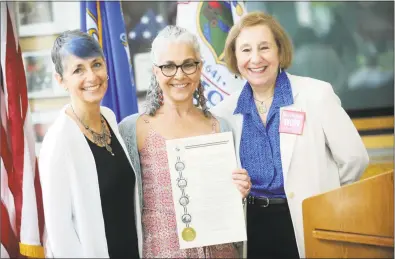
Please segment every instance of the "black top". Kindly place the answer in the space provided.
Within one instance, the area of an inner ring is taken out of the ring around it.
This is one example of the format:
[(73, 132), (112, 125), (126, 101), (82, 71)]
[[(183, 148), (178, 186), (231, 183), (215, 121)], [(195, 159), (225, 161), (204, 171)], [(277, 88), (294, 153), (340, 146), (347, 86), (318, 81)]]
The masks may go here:
[(103, 147), (99, 147), (87, 138), (96, 163), (100, 193), (103, 216), (104, 220), (108, 251), (110, 258), (139, 258), (137, 233), (135, 223), (134, 202), (135, 175), (122, 147), (110, 127), (111, 137), (111, 146), (114, 156)]

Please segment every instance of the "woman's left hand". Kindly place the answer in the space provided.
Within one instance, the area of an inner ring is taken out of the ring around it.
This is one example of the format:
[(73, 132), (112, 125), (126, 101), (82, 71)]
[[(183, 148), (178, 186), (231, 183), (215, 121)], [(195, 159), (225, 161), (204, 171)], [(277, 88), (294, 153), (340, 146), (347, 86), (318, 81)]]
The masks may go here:
[(233, 182), (235, 183), (243, 198), (246, 198), (250, 191), (251, 187), (251, 181), (249, 175), (248, 177), (248, 172), (244, 169), (237, 169), (232, 172), (232, 173)]

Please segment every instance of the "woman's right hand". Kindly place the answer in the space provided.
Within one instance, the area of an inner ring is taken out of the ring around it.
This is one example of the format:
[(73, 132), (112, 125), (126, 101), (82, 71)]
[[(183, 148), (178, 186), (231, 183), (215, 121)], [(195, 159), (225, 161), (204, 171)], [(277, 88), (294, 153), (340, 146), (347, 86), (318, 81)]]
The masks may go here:
[(252, 183), (251, 185), (251, 180), (248, 174), (247, 170), (243, 169), (237, 169), (232, 172), (233, 183), (234, 182), (235, 183), (242, 196), (242, 198), (246, 198), (248, 195), (251, 189)]

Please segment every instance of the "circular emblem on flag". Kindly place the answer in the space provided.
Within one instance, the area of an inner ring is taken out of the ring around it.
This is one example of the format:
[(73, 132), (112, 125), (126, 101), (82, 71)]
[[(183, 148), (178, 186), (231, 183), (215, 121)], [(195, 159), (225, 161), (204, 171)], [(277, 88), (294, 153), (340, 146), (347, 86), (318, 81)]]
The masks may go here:
[(197, 12), (197, 23), (198, 33), (205, 44), (208, 46), (216, 60), (217, 64), (218, 63), (224, 64), (223, 57), (224, 59), (224, 47), (227, 35), (230, 29), (233, 25), (233, 21), (231, 4), (227, 2), (219, 1), (210, 1), (208, 2), (200, 2)]

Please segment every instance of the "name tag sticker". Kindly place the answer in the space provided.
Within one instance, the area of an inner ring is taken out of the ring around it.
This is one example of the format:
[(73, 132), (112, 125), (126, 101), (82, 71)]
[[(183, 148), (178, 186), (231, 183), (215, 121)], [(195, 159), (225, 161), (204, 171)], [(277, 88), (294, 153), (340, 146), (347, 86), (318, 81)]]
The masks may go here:
[(291, 134), (302, 135), (304, 126), (305, 118), (305, 112), (283, 110), (281, 116), (281, 118), (279, 130), (280, 133), (286, 133)]

